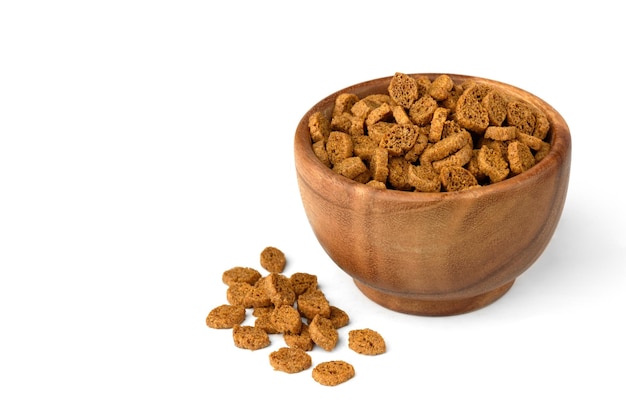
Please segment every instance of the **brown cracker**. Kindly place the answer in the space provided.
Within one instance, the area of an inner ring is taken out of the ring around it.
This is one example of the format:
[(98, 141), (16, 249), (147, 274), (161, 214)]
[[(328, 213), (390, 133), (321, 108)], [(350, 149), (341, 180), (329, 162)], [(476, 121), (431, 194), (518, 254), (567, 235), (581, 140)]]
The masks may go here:
[(302, 325), (301, 317), (298, 311), (291, 305), (283, 305), (274, 309), (271, 315), (272, 320), (278, 332), (283, 333), (289, 332), (290, 333), (296, 334), (300, 333)]
[(315, 344), (327, 351), (332, 351), (335, 347), (339, 338), (338, 333), (330, 319), (317, 315), (316, 315), (310, 323), (309, 326), (309, 331), (311, 338)]
[(440, 177), (442, 188), (446, 191), (460, 191), (479, 186), (479, 185), (475, 177), (465, 168), (456, 166), (444, 166), (440, 172)]
[(225, 304), (223, 304), (212, 309), (206, 317), (206, 325), (211, 328), (218, 329), (227, 329), (232, 328), (236, 325), (240, 324), (245, 320), (246, 314), (245, 308), (241, 306), (236, 306)]
[(350, 320), (349, 315), (343, 310), (335, 306), (330, 305), (330, 316), (329, 318), (334, 328), (337, 329), (347, 326)]
[(297, 297), (302, 294), (309, 290), (313, 290), (317, 289), (318, 283), (317, 279), (317, 275), (312, 274), (303, 272), (297, 272), (290, 275), (291, 285)]
[[(413, 76), (397, 72), (388, 86), (388, 94), (371, 94), (361, 98), (355, 95), (340, 94), (335, 101), (331, 131), (325, 142), (319, 139), (320, 116), (313, 113), (309, 121), (313, 151), (323, 164), (350, 179), (373, 188), (409, 191), (437, 191), (433, 182), (427, 187), (412, 184), (408, 179), (412, 166), (430, 166), (440, 175), (443, 166), (459, 166), (467, 170), (480, 185), (488, 185), (503, 177), (503, 170), (487, 175), (479, 169), (479, 151), (485, 145), (500, 152), (508, 167), (508, 147), (510, 142), (516, 140), (528, 146), (536, 162), (540, 161), (549, 153), (550, 145), (546, 139), (551, 126), (546, 115), (533, 105), (482, 81), (468, 80), (456, 85), (450, 75), (439, 75), (432, 80), (426, 75)], [(402, 82), (416, 86), (417, 94), (411, 93), (411, 99), (401, 105)], [(504, 179), (517, 175), (519, 170), (510, 170)], [(386, 168), (384, 154), (380, 148), (387, 150)], [(461, 138), (470, 138), (467, 142), (457, 142)], [(438, 191), (447, 192), (447, 187), (440, 187)], [(432, 148), (442, 141), (445, 145)], [(398, 159), (403, 158), (408, 164)]]
[(343, 383), (349, 380), (355, 376), (355, 369), (351, 364), (341, 360), (335, 360), (323, 362), (314, 367), (312, 371), (312, 376), (315, 381), (325, 386), (335, 386)]
[(243, 349), (256, 350), (264, 348), (270, 345), (271, 342), (267, 333), (263, 330), (254, 326), (242, 325), (235, 325), (233, 328), (233, 338), (235, 346)]
[(510, 169), (513, 174), (520, 174), (534, 166), (536, 163), (535, 159), (529, 147), (519, 141), (512, 141), (508, 146), (508, 153), (507, 153)]
[(389, 83), (388, 90), (389, 95), (393, 101), (404, 108), (408, 109), (418, 98), (419, 93), (417, 81), (411, 76), (400, 72), (396, 72)]
[(295, 348), (299, 348), (306, 351), (311, 351), (314, 347), (314, 343), (311, 338), (308, 325), (303, 323), (301, 327), (301, 331), (299, 333), (295, 333), (287, 332), (282, 335), (287, 346)]
[(225, 284), (230, 286), (234, 283), (245, 282), (251, 284), (255, 284), (257, 280), (261, 278), (261, 273), (257, 270), (253, 268), (237, 266), (229, 269), (223, 272), (222, 276), (222, 280)]
[(283, 347), (269, 354), (269, 359), (270, 365), (276, 370), (291, 374), (301, 372), (311, 367), (312, 363), (311, 356), (303, 350), (299, 348)]
[(280, 273), (284, 270), (286, 263), (286, 258), (284, 253), (278, 248), (269, 246), (263, 249), (260, 255), (260, 263), (263, 268), (271, 273)]
[(368, 328), (363, 329), (351, 330), (349, 333), (348, 347), (359, 354), (370, 355), (378, 355), (386, 352), (386, 344), (384, 338), (377, 332)]
[(316, 315), (320, 315), (329, 319), (331, 313), (329, 301), (321, 290), (316, 289), (304, 293), (298, 296), (297, 301), (297, 308), (300, 314), (308, 320), (312, 320)]
[(284, 305), (288, 305), (290, 306), (294, 304), (296, 299), (296, 295), (292, 287), (291, 281), (287, 277), (280, 273), (271, 273), (265, 278), (264, 282), (267, 293), (273, 305), (277, 307)]
[(502, 153), (496, 149), (483, 145), (479, 151), (478, 156), (478, 166), (482, 173), (489, 177), (491, 182), (494, 183), (501, 181), (507, 178), (509, 174), (509, 169), (507, 161), (504, 158)]

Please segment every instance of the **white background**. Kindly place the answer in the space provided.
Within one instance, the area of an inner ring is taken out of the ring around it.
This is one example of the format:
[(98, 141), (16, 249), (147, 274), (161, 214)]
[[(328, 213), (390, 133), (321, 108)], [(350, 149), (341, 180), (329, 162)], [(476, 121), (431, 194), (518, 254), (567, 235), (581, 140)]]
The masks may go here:
[[(617, 2), (504, 2), (355, 2), (349, 7), (334, 1), (298, 2), (112, 1), (9, 1), (0, 3), (0, 417), (155, 417), (274, 416), (326, 414), (444, 417), (625, 416), (626, 369), (624, 331), (626, 285), (624, 200), (624, 104), (623, 23)], [(542, 97), (564, 116), (572, 132), (573, 154), (569, 192), (559, 227), (544, 254), (499, 301), (477, 312), (452, 317), (430, 318), (393, 313), (366, 299), (322, 251), (310, 230), (299, 199), (293, 161), (292, 138), (299, 119), (315, 102), (339, 89), (364, 80), (392, 75), (395, 71), (456, 73), (482, 76), (515, 85)], [(338, 387), (323, 387), (311, 379), (310, 370), (293, 376), (272, 370), (267, 355), (284, 344), (279, 339), (257, 352), (235, 348), (228, 330), (207, 329), (204, 318), (212, 308), (226, 301), (221, 272), (236, 265), (258, 267), (258, 254), (268, 244), (283, 249), (289, 260), (286, 273), (301, 271), (316, 274), (330, 301), (350, 313), (352, 324), (340, 331), (340, 344), (331, 354), (317, 348), (311, 353), (314, 363), (341, 358), (356, 366), (356, 378)], [(347, 348), (347, 330), (362, 327), (377, 329), (387, 340), (388, 353), (375, 357), (359, 356)]]

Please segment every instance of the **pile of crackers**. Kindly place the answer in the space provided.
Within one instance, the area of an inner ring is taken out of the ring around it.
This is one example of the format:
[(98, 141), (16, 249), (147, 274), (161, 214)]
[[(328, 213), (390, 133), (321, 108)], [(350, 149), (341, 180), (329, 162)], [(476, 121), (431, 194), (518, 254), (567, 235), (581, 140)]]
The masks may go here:
[[(260, 253), (260, 266), (268, 273), (264, 276), (256, 268), (237, 266), (223, 272), (222, 280), (227, 286), (226, 296), (227, 302), (212, 309), (206, 318), (207, 327), (218, 329), (232, 329), (232, 337), (235, 346), (242, 349), (259, 350), (272, 345), (270, 334), (281, 334), (285, 345), (269, 354), (269, 363), (274, 369), (287, 373), (299, 373), (312, 367), (313, 363), (310, 353), (316, 346), (328, 352), (334, 350), (339, 340), (339, 329), (349, 325), (349, 315), (343, 310), (331, 304), (324, 293), (319, 287), (316, 275), (302, 272), (293, 273), (290, 277), (283, 274), (287, 261), (284, 253), (276, 247), (267, 247)], [(355, 376), (354, 366), (342, 359), (318, 363), (312, 370), (312, 378), (323, 386), (334, 386), (345, 382)], [(386, 342), (378, 332), (368, 328), (350, 330), (348, 334), (348, 347), (357, 353), (365, 355), (378, 355), (386, 352)], [(254, 325), (244, 325), (250, 311), (254, 319)]]
[(414, 76), (398, 72), (391, 78), (386, 94), (372, 94), (362, 98), (349, 92), (337, 95), (331, 114), (315, 112), (308, 119), (313, 151), (322, 163), (343, 176), (375, 188), (422, 192), (450, 192), (475, 188), (499, 182), (528, 170), (545, 157), (550, 149), (550, 143), (546, 141), (550, 128), (549, 120), (543, 112), (535, 106), (491, 85), (473, 80), (455, 83), (449, 75), (443, 74), (431, 79), (427, 75)]

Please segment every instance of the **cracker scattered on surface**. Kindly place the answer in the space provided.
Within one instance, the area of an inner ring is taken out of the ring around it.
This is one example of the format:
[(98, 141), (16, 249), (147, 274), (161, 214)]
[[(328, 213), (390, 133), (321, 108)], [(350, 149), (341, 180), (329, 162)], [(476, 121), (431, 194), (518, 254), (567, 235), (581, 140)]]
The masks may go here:
[(301, 329), (299, 333), (295, 333), (287, 332), (282, 335), (287, 346), (295, 348), (299, 348), (306, 351), (311, 351), (314, 347), (314, 343), (311, 338), (308, 325), (303, 323)]
[(308, 291), (317, 289), (318, 284), (317, 280), (317, 276), (313, 274), (301, 272), (297, 272), (290, 275), (291, 285), (294, 293), (298, 296)]
[[(268, 270), (278, 270), (263, 276), (255, 269), (247, 267), (237, 267), (227, 270), (223, 275), (223, 282), (227, 284), (226, 297), (228, 303), (213, 308), (206, 317), (206, 325), (211, 328), (231, 328), (234, 345), (239, 348), (254, 351), (263, 349), (271, 345), (273, 339), (281, 336), (285, 346), (278, 349), (269, 354), (269, 362), (274, 369), (290, 374), (297, 373), (310, 368), (312, 364), (311, 354), (317, 346), (325, 351), (331, 352), (337, 347), (340, 337), (338, 329), (346, 327), (351, 322), (348, 313), (339, 307), (330, 304), (325, 294), (318, 286), (318, 276), (303, 272), (294, 273), (288, 277), (282, 273), (286, 262), (283, 251), (275, 252), (275, 247), (267, 247), (262, 253), (263, 267)], [(319, 364), (313, 372), (313, 378), (322, 385), (335, 386), (352, 378), (355, 372), (352, 365), (342, 360), (335, 360)], [(368, 96), (367, 101), (370, 105), (379, 101), (386, 103), (384, 97)], [(253, 325), (245, 323), (248, 308), (252, 313)], [(380, 343), (370, 345), (369, 351), (374, 347), (380, 350)], [(376, 341), (372, 336), (370, 341)]]
[(309, 325), (309, 331), (311, 338), (315, 344), (327, 351), (332, 351), (337, 344), (339, 337), (338, 333), (331, 320), (320, 315), (316, 315)]
[(271, 342), (266, 331), (255, 326), (241, 325), (235, 325), (233, 328), (233, 339), (236, 347), (251, 350), (258, 350), (269, 346)]
[(299, 313), (292, 305), (282, 305), (276, 308), (275, 308), (271, 315), (272, 321), (278, 332), (283, 333), (287, 332), (296, 334), (300, 333), (302, 326), (302, 321)]
[(386, 352), (386, 344), (384, 339), (379, 333), (366, 327), (365, 329), (351, 330), (349, 333), (349, 339), (348, 344), (349, 348), (358, 353), (366, 355), (378, 355)]
[(257, 270), (253, 268), (247, 267), (241, 267), (237, 266), (225, 271), (222, 276), (222, 280), (225, 284), (230, 286), (235, 283), (245, 282), (252, 285), (256, 283), (257, 280), (261, 278), (261, 273)]
[(275, 307), (286, 305), (292, 306), (296, 300), (296, 295), (292, 287), (291, 282), (287, 277), (280, 273), (270, 273), (265, 279), (264, 281), (267, 293)]
[(349, 315), (343, 310), (335, 306), (330, 305), (330, 314), (329, 318), (331, 322), (335, 329), (339, 329), (348, 325), (350, 320)]
[(335, 360), (323, 362), (314, 367), (312, 374), (313, 379), (324, 386), (335, 386), (346, 382), (355, 376), (355, 369), (351, 364), (341, 360)]
[(246, 314), (245, 308), (241, 306), (236, 306), (225, 304), (213, 308), (206, 317), (206, 325), (211, 328), (220, 329), (225, 329), (232, 328), (236, 325), (240, 324), (245, 320)]
[(317, 315), (324, 317), (329, 318), (331, 313), (330, 304), (324, 293), (318, 289), (317, 289), (303, 293), (297, 298), (297, 308), (301, 315), (311, 321)]
[(282, 273), (285, 267), (286, 263), (286, 259), (285, 255), (282, 251), (277, 248), (271, 246), (266, 248), (261, 252), (260, 259), (260, 263), (262, 267), (266, 270), (271, 273)]
[(265, 282), (267, 280), (267, 276), (263, 277), (256, 282), (244, 297), (244, 306), (247, 308), (255, 308), (268, 307), (273, 306), (272, 301), (267, 289)]
[(269, 359), (271, 366), (276, 370), (291, 374), (301, 372), (311, 367), (312, 363), (311, 356), (305, 351), (299, 348), (283, 347), (269, 354)]
[(246, 297), (248, 293), (252, 291), (253, 286), (245, 281), (240, 283), (235, 283), (231, 285), (227, 288), (226, 295), (227, 300), (230, 305), (239, 305), (245, 307), (246, 305)]

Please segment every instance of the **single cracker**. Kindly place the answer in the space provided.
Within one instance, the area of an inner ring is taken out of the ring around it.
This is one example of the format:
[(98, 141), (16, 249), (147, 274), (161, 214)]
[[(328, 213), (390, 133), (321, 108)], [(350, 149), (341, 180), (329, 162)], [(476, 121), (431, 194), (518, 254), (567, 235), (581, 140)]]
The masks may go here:
[(239, 348), (251, 350), (256, 350), (264, 348), (270, 345), (271, 342), (267, 333), (263, 330), (254, 326), (242, 325), (235, 325), (233, 328), (233, 338), (235, 346)]
[(504, 158), (502, 153), (497, 150), (484, 145), (480, 149), (478, 155), (478, 167), (484, 174), (488, 176), (491, 182), (494, 183), (501, 181), (507, 178), (509, 174), (509, 169), (507, 161)]
[(429, 139), (427, 133), (420, 132), (413, 147), (407, 151), (404, 155), (404, 159), (414, 164), (419, 158), (429, 143)]
[(338, 329), (348, 325), (350, 320), (349, 315), (343, 310), (335, 306), (330, 305), (330, 316), (329, 318), (334, 328)]
[(432, 167), (435, 172), (439, 173), (444, 166), (464, 166), (471, 160), (473, 153), (472, 143), (469, 143), (456, 152), (440, 160), (434, 161), (432, 163)]
[(321, 112), (317, 111), (310, 116), (308, 123), (311, 138), (313, 142), (325, 141), (328, 137), (331, 130), (330, 126), (330, 122)]
[(383, 121), (388, 121), (393, 119), (393, 114), (391, 106), (387, 103), (384, 103), (379, 106), (370, 112), (365, 120), (365, 126), (368, 127), (378, 122)]
[(345, 177), (359, 182), (364, 183), (370, 180), (370, 175), (369, 171), (367, 167), (361, 158), (356, 156), (346, 158), (338, 162), (333, 166), (332, 170), (341, 175)]
[(282, 251), (277, 248), (271, 246), (264, 248), (260, 255), (260, 263), (262, 267), (266, 270), (271, 273), (282, 273), (285, 267), (286, 263), (286, 259), (285, 255)]
[(268, 294), (273, 305), (277, 307), (284, 305), (292, 306), (296, 300), (296, 295), (292, 287), (291, 282), (288, 278), (280, 273), (270, 273), (264, 281), (267, 293)]
[(353, 144), (351, 136), (344, 132), (332, 131), (326, 143), (326, 149), (330, 161), (333, 166), (342, 160), (353, 156)]
[(535, 113), (535, 127), (533, 131), (532, 135), (541, 139), (545, 139), (549, 131), (550, 127), (550, 123), (547, 117), (542, 111), (536, 110)]
[(489, 139), (500, 141), (508, 141), (516, 139), (518, 132), (516, 127), (512, 126), (508, 126), (504, 127), (500, 126), (488, 126), (484, 133), (484, 138)]
[(287, 305), (283, 305), (274, 309), (271, 315), (272, 320), (277, 331), (281, 333), (285, 333), (288, 332), (296, 334), (300, 333), (302, 324), (301, 316), (297, 310), (293, 306)]
[(248, 283), (252, 285), (256, 283), (262, 276), (260, 272), (253, 268), (247, 267), (241, 267), (237, 266), (239, 267), (234, 267), (223, 272), (222, 277), (222, 282), (229, 286), (235, 283), (244, 282)]
[(434, 79), (431, 83), (428, 89), (428, 92), (431, 97), (438, 101), (442, 101), (448, 98), (450, 91), (454, 88), (454, 83), (450, 76), (446, 74), (441, 74)]
[(302, 323), (301, 330), (299, 333), (295, 333), (287, 332), (283, 334), (283, 338), (287, 346), (294, 348), (299, 348), (306, 351), (311, 351), (314, 347), (314, 343), (310, 336), (309, 327), (307, 324)]
[(409, 111), (409, 116), (413, 123), (419, 126), (424, 126), (428, 125), (431, 121), (435, 111), (438, 107), (437, 101), (428, 95), (420, 97), (410, 108)]
[(367, 97), (366, 97), (359, 100), (352, 106), (351, 111), (352, 115), (359, 117), (365, 121), (372, 110), (376, 109), (380, 104), (380, 103)]
[(206, 317), (206, 325), (211, 328), (218, 329), (228, 329), (240, 324), (245, 320), (246, 314), (244, 306), (223, 304), (212, 309)]
[(350, 135), (354, 135), (363, 134), (365, 129), (364, 122), (365, 124), (365, 119), (362, 117), (350, 114), (351, 113), (343, 113), (332, 118), (330, 124), (331, 133), (334, 131), (342, 132)]
[(386, 344), (384, 338), (377, 332), (368, 328), (363, 329), (351, 330), (349, 333), (348, 347), (359, 354), (370, 355), (378, 355), (386, 352)]
[(369, 169), (373, 180), (383, 183), (386, 183), (389, 172), (388, 164), (389, 158), (389, 153), (387, 149), (383, 148), (377, 147), (370, 161)]
[(303, 272), (297, 272), (290, 275), (291, 286), (296, 296), (298, 296), (308, 291), (317, 289), (318, 284), (317, 275), (307, 273)]
[(353, 145), (353, 155), (359, 157), (365, 162), (369, 162), (378, 147), (378, 141), (370, 135), (356, 135), (352, 137)]
[(472, 156), (470, 160), (466, 165), (465, 168), (476, 178), (479, 183), (484, 183), (488, 181), (488, 177), (480, 170), (478, 162), (479, 149), (472, 149)]
[(519, 141), (512, 141), (508, 146), (507, 152), (510, 170), (515, 175), (520, 174), (534, 166), (536, 161), (529, 147)]
[(441, 188), (441, 183), (439, 175), (431, 166), (424, 166), (420, 165), (418, 166), (410, 165), (408, 173), (408, 182), (414, 187), (416, 192), (440, 192)]
[(250, 292), (253, 286), (251, 284), (244, 282), (239, 283), (234, 283), (227, 288), (226, 294), (226, 298), (229, 304), (234, 305), (244, 306), (245, 308), (246, 303), (245, 299), (247, 294)]
[(315, 155), (320, 161), (323, 164), (327, 167), (332, 167), (329, 156), (326, 150), (326, 147), (325, 142), (321, 141), (319, 142), (313, 143), (312, 147)]
[(276, 370), (291, 374), (298, 373), (310, 368), (312, 365), (312, 360), (310, 355), (303, 350), (298, 348), (283, 347), (269, 354), (269, 359), (270, 365)]
[(441, 140), (426, 147), (420, 157), (420, 165), (428, 165), (435, 161), (440, 160), (455, 153), (468, 144), (469, 144), (472, 139), (468, 131), (463, 130), (455, 134), (446, 137)]
[(449, 113), (449, 109), (441, 107), (438, 107), (435, 111), (432, 118), (430, 126), (428, 138), (430, 142), (435, 142), (439, 141), (442, 137), (443, 129)]
[(546, 142), (543, 142), (540, 149), (534, 154), (536, 162), (540, 161), (547, 156), (551, 148), (550, 144)]
[(475, 177), (465, 168), (456, 166), (444, 166), (440, 172), (440, 178), (443, 190), (449, 192), (467, 190), (476, 187), (480, 187)]
[(516, 138), (513, 138), (529, 147), (530, 148), (535, 151), (539, 151), (543, 147), (544, 141), (538, 137), (531, 135), (526, 134), (522, 132), (517, 132)]
[(489, 124), (493, 126), (501, 126), (506, 118), (507, 112), (507, 102), (497, 89), (493, 88), (482, 98), (481, 104), (487, 112), (489, 120)]
[(396, 106), (392, 106), (392, 114), (394, 119), (396, 123), (401, 124), (411, 124), (412, 122), (407, 113), (405, 109), (405, 108), (400, 105), (394, 105)]
[(247, 293), (244, 298), (244, 306), (248, 308), (274, 307), (269, 294), (266, 287), (265, 282), (267, 279), (267, 275), (258, 280), (252, 288)]
[(404, 108), (408, 109), (418, 98), (419, 93), (417, 80), (411, 76), (397, 71), (392, 78), (388, 86), (388, 91), (389, 95), (393, 101)]
[(273, 309), (266, 313), (260, 315), (255, 319), (254, 326), (264, 331), (268, 334), (280, 334), (282, 333), (275, 323), (273, 317), (273, 313), (275, 309)]
[(317, 315), (329, 318), (331, 313), (330, 309), (330, 305), (326, 297), (322, 291), (318, 289), (303, 293), (297, 297), (297, 308), (299, 313), (308, 320), (312, 320)]
[(336, 97), (333, 109), (332, 117), (337, 116), (346, 113), (350, 113), (352, 107), (359, 99), (358, 95), (351, 93), (341, 93)]
[(512, 100), (507, 105), (507, 124), (510, 126), (515, 126), (521, 132), (527, 134), (532, 135), (535, 129), (536, 121), (535, 112), (531, 106), (525, 102), (520, 100)]
[(388, 177), (388, 183), (396, 190), (406, 190), (404, 191), (412, 190), (412, 187), (408, 179), (408, 174), (409, 166), (411, 166), (411, 163), (402, 157), (390, 157), (388, 166), (389, 170)]
[(364, 185), (377, 189), (382, 190), (386, 190), (387, 188), (386, 183), (379, 181), (375, 180), (371, 180)]
[(408, 125), (392, 124), (388, 130), (384, 133), (379, 145), (379, 147), (387, 149), (390, 156), (399, 156), (404, 154), (416, 144), (419, 132), (417, 128), (413, 125)]
[(335, 386), (343, 383), (349, 380), (355, 376), (355, 369), (351, 364), (341, 360), (335, 360), (323, 362), (314, 367), (312, 371), (312, 376), (315, 381), (325, 386)]
[(475, 82), (472, 86), (465, 90), (458, 100), (456, 106), (456, 119), (461, 127), (473, 132), (481, 134), (484, 132), (489, 125), (489, 116), (487, 111), (480, 102), (480, 98), (482, 97), (482, 86)]
[(330, 319), (317, 315), (316, 315), (310, 323), (309, 326), (309, 331), (311, 338), (315, 344), (327, 351), (332, 351), (338, 343), (339, 336), (338, 333)]

